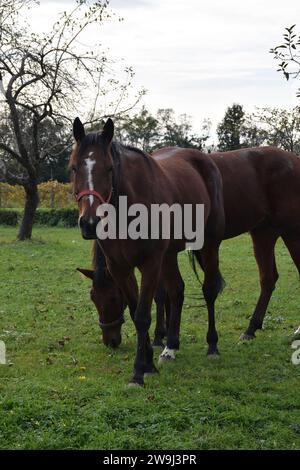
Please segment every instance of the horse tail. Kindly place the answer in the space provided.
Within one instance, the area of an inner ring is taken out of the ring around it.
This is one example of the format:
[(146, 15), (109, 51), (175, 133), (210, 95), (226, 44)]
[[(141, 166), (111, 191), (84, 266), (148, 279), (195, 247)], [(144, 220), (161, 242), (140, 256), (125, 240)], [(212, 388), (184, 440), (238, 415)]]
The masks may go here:
[(187, 250), (189, 261), (195, 275), (197, 280), (202, 287), (202, 282), (199, 276), (197, 269), (196, 260), (202, 269), (201, 262), (196, 258), (195, 253), (195, 252), (191, 250)]
[[(203, 286), (203, 284), (199, 276), (199, 274), (197, 270), (197, 263), (201, 268), (203, 271), (203, 264), (202, 266), (201, 256), (199, 251), (188, 250), (188, 255), (190, 264), (198, 281), (201, 286)], [(216, 283), (216, 289), (218, 293), (222, 293), (223, 289), (226, 287), (226, 283), (220, 271), (218, 270), (217, 274)]]

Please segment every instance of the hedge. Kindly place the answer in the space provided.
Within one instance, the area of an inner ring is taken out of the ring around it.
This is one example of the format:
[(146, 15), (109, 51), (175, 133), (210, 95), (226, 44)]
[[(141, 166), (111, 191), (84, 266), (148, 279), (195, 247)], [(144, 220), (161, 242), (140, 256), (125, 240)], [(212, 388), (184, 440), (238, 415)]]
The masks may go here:
[(0, 209), (0, 225), (16, 226), (18, 223), (19, 215), (19, 211), (14, 210), (10, 210)]
[[(52, 181), (45, 182), (38, 185), (38, 189), (41, 208), (61, 209), (62, 208), (76, 208), (76, 204), (73, 193), (71, 183), (59, 183), (56, 181), (50, 180)], [(22, 209), (24, 205), (25, 196), (23, 187), (18, 185), (10, 185), (6, 183), (0, 183), (0, 208), (11, 208), (13, 209), (18, 208)]]
[[(78, 217), (78, 209), (69, 208), (63, 209), (45, 209), (39, 208), (36, 213), (34, 222), (39, 225), (54, 226), (73, 227), (77, 225)], [(20, 222), (22, 215), (22, 211), (16, 210), (0, 209), (0, 225), (4, 225), (15, 226)]]

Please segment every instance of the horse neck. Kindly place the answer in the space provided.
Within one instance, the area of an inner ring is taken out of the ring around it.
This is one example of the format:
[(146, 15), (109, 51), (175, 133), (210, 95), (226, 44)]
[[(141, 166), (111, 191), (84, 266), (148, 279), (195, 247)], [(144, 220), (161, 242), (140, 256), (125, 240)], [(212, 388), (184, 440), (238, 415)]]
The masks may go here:
[(116, 183), (116, 187), (114, 187), (115, 194), (119, 196), (123, 195), (127, 196), (129, 201), (136, 202), (140, 202), (144, 199), (145, 191), (149, 194), (155, 181), (155, 174), (157, 163), (148, 155), (140, 150), (130, 147), (126, 147), (116, 143), (114, 148), (113, 155), (115, 174), (114, 178)]
[(101, 248), (98, 242), (98, 240), (95, 240), (93, 246), (93, 269), (98, 272), (104, 272), (106, 268), (106, 260)]

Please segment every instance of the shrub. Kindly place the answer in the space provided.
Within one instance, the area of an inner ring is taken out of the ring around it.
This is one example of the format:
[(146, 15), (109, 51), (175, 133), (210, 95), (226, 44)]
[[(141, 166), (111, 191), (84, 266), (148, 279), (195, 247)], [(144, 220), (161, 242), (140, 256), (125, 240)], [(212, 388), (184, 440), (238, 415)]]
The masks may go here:
[(0, 225), (17, 226), (18, 222), (18, 220), (19, 212), (15, 210), (9, 210), (1, 209), (0, 212)]
[[(78, 215), (78, 208), (54, 209), (49, 209), (39, 208), (36, 213), (34, 222), (39, 225), (54, 226), (73, 227), (77, 225)], [(22, 211), (16, 210), (0, 209), (0, 225), (5, 225), (16, 226), (22, 215)]]
[(64, 209), (38, 209), (36, 213), (35, 219), (35, 223), (42, 225), (52, 226), (56, 226), (58, 225), (66, 227), (72, 227), (77, 225), (78, 215), (78, 209), (68, 208)]

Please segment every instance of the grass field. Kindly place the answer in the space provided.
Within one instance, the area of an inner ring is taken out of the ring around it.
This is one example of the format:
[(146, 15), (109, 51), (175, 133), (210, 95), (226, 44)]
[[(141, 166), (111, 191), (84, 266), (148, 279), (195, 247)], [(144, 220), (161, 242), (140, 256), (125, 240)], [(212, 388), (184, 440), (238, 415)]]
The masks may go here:
[[(181, 255), (181, 266), (186, 285), (186, 297), (183, 314), (181, 348), (174, 363), (163, 368), (158, 376), (147, 378), (145, 389), (127, 389), (126, 384), (131, 375), (136, 343), (135, 332), (128, 315), (123, 331), (123, 343), (117, 351), (108, 350), (101, 344), (96, 312), (89, 298), (89, 280), (82, 280), (75, 267), (90, 267), (90, 242), (82, 240), (78, 229), (35, 228), (33, 242), (15, 242), (15, 229), (0, 227), (0, 339), (6, 343), (8, 365), (0, 365), (0, 449), (285, 449), (300, 449), (300, 366), (291, 364), (291, 333), (300, 322), (300, 294), (298, 274), (284, 246), (278, 242), (277, 257), (280, 279), (267, 313), (264, 330), (258, 333), (255, 342), (239, 343), (239, 335), (247, 325), (258, 294), (258, 277), (249, 237), (244, 236), (223, 243), (221, 253), (221, 268), (227, 284), (217, 303), (217, 324), (221, 356), (219, 360), (206, 359), (206, 310), (198, 305), (204, 302), (189, 296), (199, 292), (199, 286), (191, 271), (185, 253)], [(156, 360), (160, 351), (155, 350)]]

